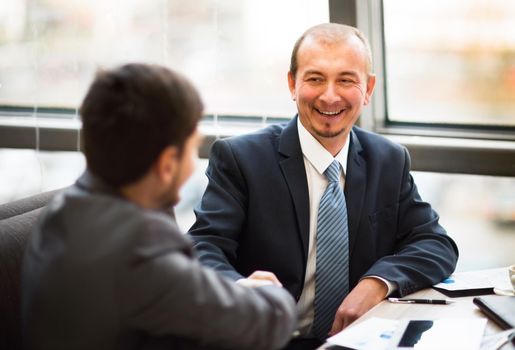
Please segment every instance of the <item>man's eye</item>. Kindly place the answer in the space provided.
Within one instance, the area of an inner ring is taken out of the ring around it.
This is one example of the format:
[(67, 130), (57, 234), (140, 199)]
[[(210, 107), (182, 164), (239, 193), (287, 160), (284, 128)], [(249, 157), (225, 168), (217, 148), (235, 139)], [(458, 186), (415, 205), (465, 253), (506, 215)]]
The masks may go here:
[(317, 83), (322, 82), (322, 78), (318, 77), (312, 77), (308, 78), (308, 81), (311, 82)]

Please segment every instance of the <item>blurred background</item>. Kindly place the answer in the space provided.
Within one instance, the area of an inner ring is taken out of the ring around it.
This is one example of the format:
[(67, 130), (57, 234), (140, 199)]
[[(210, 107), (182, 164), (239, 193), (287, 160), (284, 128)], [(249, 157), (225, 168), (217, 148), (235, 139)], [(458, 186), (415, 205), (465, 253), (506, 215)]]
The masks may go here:
[[(506, 266), (513, 263), (515, 247), (515, 219), (513, 215), (515, 204), (515, 182), (514, 178), (420, 172), (414, 171), (413, 175), (423, 199), (431, 203), (441, 218), (441, 223), (458, 244), (460, 255), (457, 270), (462, 271), (484, 268)], [(71, 185), (85, 168), (85, 160), (80, 152), (38, 152), (31, 150), (0, 150), (0, 203), (37, 193), (43, 191)], [(187, 231), (194, 221), (193, 209), (198, 203), (207, 184), (207, 179), (204, 173), (208, 163), (207, 159), (198, 159), (196, 171), (181, 190), (181, 200), (175, 209), (178, 222), (182, 230)]]
[[(258, 128), (274, 118), (288, 119), (295, 115), (295, 107), (290, 98), (286, 80), (291, 50), (296, 39), (311, 25), (330, 20), (330, 2), (315, 0), (89, 0), (1, 0), (0, 5), (0, 125), (30, 126), (34, 128), (35, 146), (29, 149), (0, 148), (0, 204), (40, 192), (70, 185), (85, 168), (85, 161), (79, 150), (80, 138), (74, 152), (40, 150), (39, 130), (49, 122), (56, 128), (80, 129), (78, 107), (97, 69), (134, 61), (141, 61), (162, 64), (182, 72), (194, 82), (202, 94), (210, 120), (202, 123), (201, 128), (207, 133), (213, 130), (205, 125), (218, 125), (220, 135), (225, 134), (225, 126), (217, 123), (218, 118), (229, 116), (239, 120), (254, 118)], [(485, 0), (415, 1), (383, 0), (381, 20), (373, 22), (373, 26), (382, 26), (384, 53), (384, 81), (378, 82), (378, 89), (384, 89), (386, 114), (388, 121), (412, 124), (447, 124), (490, 128), (515, 126), (515, 1)], [(461, 253), (458, 271), (515, 264), (515, 177), (510, 177), (424, 172), (413, 172), (422, 196), (435, 207), (449, 233), (458, 243)], [(204, 175), (207, 159), (199, 159), (196, 173), (183, 189), (181, 202), (176, 209), (180, 226), (186, 231), (194, 220), (192, 208), (198, 203), (207, 181)]]

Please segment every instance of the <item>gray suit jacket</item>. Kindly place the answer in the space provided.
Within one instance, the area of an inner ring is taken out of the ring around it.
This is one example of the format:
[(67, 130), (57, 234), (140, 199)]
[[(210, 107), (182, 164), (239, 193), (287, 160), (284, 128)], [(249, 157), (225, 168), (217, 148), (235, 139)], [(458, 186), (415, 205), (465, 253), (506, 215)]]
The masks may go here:
[(54, 198), (47, 208), (31, 237), (25, 256), (22, 280), (22, 310), (23, 330), (26, 347), (32, 349), (177, 349), (225, 348), (244, 349), (269, 349), (281, 347), (287, 342), (295, 326), (296, 315), (294, 302), (288, 292), (280, 288), (270, 286), (251, 289), (240, 286), (202, 266), (193, 258), (190, 240), (180, 233), (173, 219), (162, 212), (145, 210), (126, 200), (86, 172), (74, 186)]

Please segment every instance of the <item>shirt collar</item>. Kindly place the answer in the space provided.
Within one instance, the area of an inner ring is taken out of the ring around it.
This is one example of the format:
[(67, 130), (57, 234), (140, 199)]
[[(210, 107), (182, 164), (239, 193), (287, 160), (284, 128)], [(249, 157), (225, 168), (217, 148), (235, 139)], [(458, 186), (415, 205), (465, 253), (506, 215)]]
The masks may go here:
[(326, 169), (335, 159), (339, 161), (343, 169), (344, 174), (346, 174), (348, 153), (350, 141), (350, 133), (341, 151), (335, 157), (320, 144), (313, 135), (307, 131), (298, 118), (297, 122), (299, 138), (302, 151), (303, 154), (307, 159), (320, 174), (323, 174)]
[(109, 194), (115, 194), (119, 195), (119, 193), (114, 187), (110, 186), (103, 180), (99, 177), (95, 175), (87, 168), (80, 177), (76, 181), (76, 185), (82, 189), (91, 192)]

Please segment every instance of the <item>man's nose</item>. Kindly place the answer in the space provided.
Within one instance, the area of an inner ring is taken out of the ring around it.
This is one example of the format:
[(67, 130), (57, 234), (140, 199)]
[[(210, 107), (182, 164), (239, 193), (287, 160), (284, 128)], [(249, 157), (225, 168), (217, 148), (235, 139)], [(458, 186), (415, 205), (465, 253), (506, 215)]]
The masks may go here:
[(341, 100), (341, 97), (338, 92), (337, 87), (336, 85), (332, 83), (328, 83), (325, 87), (325, 88), (323, 92), (320, 96), (319, 98), (325, 103), (330, 104), (337, 102)]

